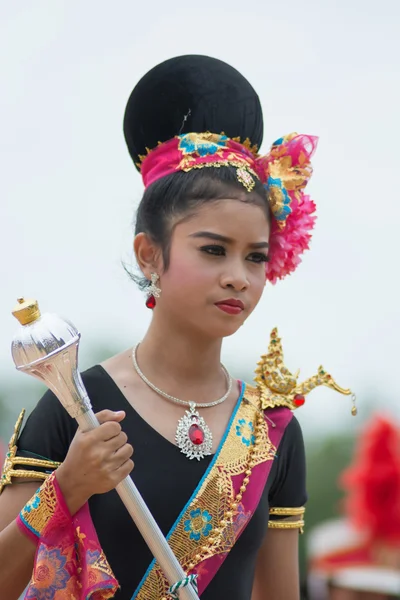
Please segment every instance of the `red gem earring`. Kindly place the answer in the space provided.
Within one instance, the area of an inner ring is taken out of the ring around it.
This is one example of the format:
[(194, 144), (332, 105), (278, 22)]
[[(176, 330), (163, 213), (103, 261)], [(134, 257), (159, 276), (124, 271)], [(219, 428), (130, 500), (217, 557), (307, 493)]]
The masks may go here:
[(156, 301), (153, 295), (150, 295), (146, 300), (146, 307), (150, 309), (154, 309), (155, 305), (156, 305)]
[(151, 282), (147, 289), (147, 295), (146, 304), (147, 308), (152, 309), (156, 306), (156, 298), (160, 297), (161, 290), (158, 286), (159, 276), (157, 273), (151, 273)]

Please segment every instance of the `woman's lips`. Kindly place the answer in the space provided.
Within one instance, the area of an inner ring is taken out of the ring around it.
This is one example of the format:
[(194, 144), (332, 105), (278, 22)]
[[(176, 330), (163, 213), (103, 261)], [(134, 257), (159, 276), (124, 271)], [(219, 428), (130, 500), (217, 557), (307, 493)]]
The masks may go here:
[(244, 305), (242, 301), (235, 299), (227, 299), (214, 304), (221, 310), (229, 314), (236, 315), (242, 313), (244, 309)]

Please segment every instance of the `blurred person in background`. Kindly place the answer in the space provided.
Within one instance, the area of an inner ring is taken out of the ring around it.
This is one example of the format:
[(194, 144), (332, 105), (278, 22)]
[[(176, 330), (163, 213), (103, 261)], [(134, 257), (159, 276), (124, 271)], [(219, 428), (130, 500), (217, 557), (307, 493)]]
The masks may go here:
[(400, 596), (400, 427), (391, 419), (378, 414), (371, 419), (360, 434), (353, 463), (341, 476), (340, 485), (346, 492), (343, 517), (323, 523), (310, 532), (308, 545), (309, 557), (309, 574), (308, 579), (310, 600), (384, 600)]
[[(102, 426), (83, 434), (49, 390), (40, 401), (20, 434), (21, 421), (17, 426), (1, 484), (6, 488), (0, 498), (0, 588), (7, 600), (15, 600), (30, 580), (27, 598), (63, 600), (74, 598), (160, 600), (169, 595), (169, 585), (113, 488), (130, 474), (186, 572), (193, 576), (203, 600), (299, 600), (298, 543), (306, 499), (304, 450), (301, 430), (291, 411), (304, 403), (304, 395), (320, 384), (340, 390), (323, 369), (304, 386), (285, 368), (278, 331), (273, 330), (269, 350), (259, 363), (256, 388), (234, 380), (220, 362), (222, 339), (235, 333), (255, 308), (263, 292), (266, 280), (273, 283), (294, 271), (308, 245), (314, 223), (315, 204), (303, 192), (312, 172), (310, 160), (316, 146), (315, 136), (292, 134), (276, 140), (267, 156), (257, 154), (263, 138), (263, 120), (259, 97), (246, 79), (228, 64), (205, 56), (183, 56), (163, 62), (145, 75), (133, 90), (125, 111), (124, 130), (129, 152), (143, 179), (145, 191), (137, 213), (134, 250), (141, 276), (133, 276), (145, 292), (154, 317), (141, 344), (85, 371), (83, 380)], [(15, 311), (20, 318), (26, 306)], [(38, 492), (37, 480), (45, 480)]]

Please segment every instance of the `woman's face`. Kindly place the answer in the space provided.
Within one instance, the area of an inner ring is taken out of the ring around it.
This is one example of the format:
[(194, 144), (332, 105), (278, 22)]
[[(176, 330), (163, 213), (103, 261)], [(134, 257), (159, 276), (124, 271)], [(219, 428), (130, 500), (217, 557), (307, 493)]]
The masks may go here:
[(170, 250), (170, 262), (167, 271), (160, 274), (161, 297), (157, 301), (156, 311), (173, 321), (181, 328), (192, 328), (209, 337), (219, 338), (231, 335), (240, 327), (256, 306), (262, 294), (265, 283), (265, 263), (267, 259), (270, 227), (264, 210), (256, 205), (229, 199), (225, 199), (203, 204), (193, 213), (176, 224), (173, 231)]

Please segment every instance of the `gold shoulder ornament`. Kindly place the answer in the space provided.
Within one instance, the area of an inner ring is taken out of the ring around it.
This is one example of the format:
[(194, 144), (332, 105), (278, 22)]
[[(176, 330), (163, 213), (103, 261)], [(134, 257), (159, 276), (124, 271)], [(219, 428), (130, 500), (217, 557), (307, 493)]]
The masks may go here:
[(61, 464), (57, 462), (49, 460), (23, 457), (17, 456), (17, 443), (25, 414), (25, 409), (23, 409), (20, 414), (16, 423), (13, 434), (9, 443), (0, 480), (0, 495), (5, 486), (12, 484), (12, 478), (19, 478), (37, 480), (45, 480), (51, 474), (27, 469), (15, 468), (18, 467), (38, 467), (47, 469), (49, 471), (53, 471)]
[(321, 365), (316, 376), (311, 377), (302, 383), (298, 383), (299, 370), (293, 375), (285, 365), (281, 340), (278, 336), (277, 328), (274, 328), (271, 333), (268, 353), (262, 355), (255, 372), (255, 380), (260, 396), (262, 409), (278, 407), (287, 407), (293, 410), (305, 404), (305, 396), (318, 386), (326, 386), (342, 394), (351, 396), (352, 404), (351, 412), (354, 417), (358, 413), (355, 404), (356, 397), (350, 389), (341, 388)]
[[(348, 389), (341, 388), (321, 365), (318, 370), (318, 374), (301, 383), (298, 382), (299, 370), (293, 375), (285, 365), (281, 340), (278, 336), (277, 328), (274, 328), (271, 333), (269, 346), (267, 354), (262, 355), (255, 372), (255, 379), (262, 409), (278, 407), (286, 407), (293, 410), (305, 404), (305, 396), (317, 387), (324, 385), (342, 394), (351, 396), (353, 405), (351, 411), (354, 416), (358, 413), (355, 404), (356, 396)], [(297, 529), (303, 534), (305, 507), (270, 507), (269, 529)]]

